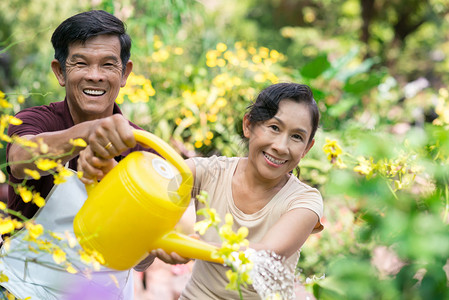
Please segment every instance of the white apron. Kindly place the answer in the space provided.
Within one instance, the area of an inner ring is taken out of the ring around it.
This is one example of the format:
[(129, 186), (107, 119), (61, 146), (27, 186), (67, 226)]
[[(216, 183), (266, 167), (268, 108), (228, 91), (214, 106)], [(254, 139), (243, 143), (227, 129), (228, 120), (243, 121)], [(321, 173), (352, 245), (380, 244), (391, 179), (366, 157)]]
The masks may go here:
[[(22, 299), (29, 297), (33, 300), (73, 300), (77, 299), (92, 300), (96, 299), (115, 300), (133, 300), (133, 280), (132, 271), (117, 271), (102, 267), (100, 271), (91, 273), (88, 277), (81, 272), (70, 274), (60, 267), (56, 269), (40, 265), (46, 262), (52, 266), (57, 266), (53, 260), (52, 255), (44, 252), (35, 253), (27, 250), (29, 242), (22, 240), (26, 235), (26, 230), (22, 230), (11, 237), (10, 252), (6, 251), (2, 246), (0, 261), (0, 270), (9, 277), (9, 281), (0, 283), (4, 287), (16, 297)], [(37, 212), (35, 219), (37, 224), (42, 224), (43, 228), (63, 236), (66, 230), (74, 237), (73, 222), (75, 216), (87, 198), (86, 190), (83, 183), (75, 175), (67, 178), (67, 182), (53, 187), (46, 200), (46, 205)], [(81, 248), (78, 244), (74, 249), (62, 248), (67, 254), (67, 260), (75, 262), (73, 264), (77, 270), (86, 268), (77, 255), (77, 250)], [(120, 244), (120, 237), (117, 237), (117, 244)], [(32, 261), (37, 259), (41, 264)]]

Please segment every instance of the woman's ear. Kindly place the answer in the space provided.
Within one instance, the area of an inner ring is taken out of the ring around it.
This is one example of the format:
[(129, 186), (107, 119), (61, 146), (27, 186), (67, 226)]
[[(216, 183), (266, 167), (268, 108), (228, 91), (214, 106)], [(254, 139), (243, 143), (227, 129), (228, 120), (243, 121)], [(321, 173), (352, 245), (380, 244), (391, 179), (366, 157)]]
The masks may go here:
[(313, 146), (315, 142), (315, 139), (312, 139), (312, 141), (310, 141), (305, 150), (303, 153), (301, 158), (303, 158), (309, 151)]
[(249, 119), (249, 115), (247, 114), (245, 114), (242, 123), (243, 133), (244, 137), (249, 139), (251, 130), (251, 124)]
[(58, 60), (57, 59), (53, 59), (51, 63), (51, 66), (52, 70), (56, 77), (60, 85), (63, 87), (65, 86), (65, 74)]

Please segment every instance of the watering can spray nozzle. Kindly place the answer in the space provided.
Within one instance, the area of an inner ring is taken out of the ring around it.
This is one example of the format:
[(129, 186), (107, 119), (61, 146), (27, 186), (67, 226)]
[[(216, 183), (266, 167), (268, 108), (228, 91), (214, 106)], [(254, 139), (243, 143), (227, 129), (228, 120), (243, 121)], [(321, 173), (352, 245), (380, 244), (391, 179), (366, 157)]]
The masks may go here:
[(173, 231), (190, 202), (193, 177), (191, 172), (187, 165), (178, 153), (162, 140), (151, 133), (139, 130), (133, 130), (134, 135), (137, 141), (144, 146), (152, 148), (168, 160), (165, 160), (153, 153), (136, 151), (129, 154), (97, 184), (86, 186), (88, 197), (83, 206), (77, 214), (74, 220), (74, 231), (82, 247), (89, 251), (95, 250), (103, 256), (106, 266), (118, 270), (130, 269), (146, 257), (151, 250), (161, 248), (168, 253), (175, 252), (185, 257), (223, 263), (221, 259), (212, 258), (212, 254), (216, 247)]

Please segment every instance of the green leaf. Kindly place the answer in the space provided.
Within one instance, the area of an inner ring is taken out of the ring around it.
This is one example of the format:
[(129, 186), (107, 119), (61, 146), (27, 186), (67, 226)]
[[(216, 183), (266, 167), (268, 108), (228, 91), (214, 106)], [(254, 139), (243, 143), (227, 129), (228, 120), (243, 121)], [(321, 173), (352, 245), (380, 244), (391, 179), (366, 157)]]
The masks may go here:
[(343, 88), (344, 91), (350, 93), (357, 95), (361, 95), (367, 92), (381, 83), (382, 79), (385, 75), (381, 73), (377, 73), (371, 74), (365, 73), (350, 79), (345, 85)]
[(327, 54), (323, 54), (318, 56), (314, 59), (306, 64), (301, 70), (301, 75), (307, 78), (316, 78), (329, 68), (331, 66), (328, 60), (327, 59)]

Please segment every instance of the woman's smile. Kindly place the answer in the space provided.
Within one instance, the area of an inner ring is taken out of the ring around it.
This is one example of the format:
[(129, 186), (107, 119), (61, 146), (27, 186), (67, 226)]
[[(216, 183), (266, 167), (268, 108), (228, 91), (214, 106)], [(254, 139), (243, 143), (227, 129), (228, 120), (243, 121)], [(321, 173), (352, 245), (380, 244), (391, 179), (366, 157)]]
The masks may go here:
[(263, 152), (263, 154), (269, 165), (273, 166), (274, 167), (279, 167), (286, 163), (288, 161), (286, 160), (281, 160), (274, 157), (265, 152)]

